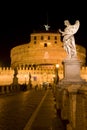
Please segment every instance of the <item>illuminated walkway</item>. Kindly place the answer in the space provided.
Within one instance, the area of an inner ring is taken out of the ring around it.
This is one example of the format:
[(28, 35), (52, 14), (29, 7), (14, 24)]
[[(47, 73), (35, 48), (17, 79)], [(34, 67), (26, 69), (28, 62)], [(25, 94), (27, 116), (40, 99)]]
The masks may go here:
[(38, 106), (36, 110), (25, 127), (24, 130), (64, 130), (64, 127), (62, 123), (57, 114), (57, 112), (55, 108), (55, 100), (53, 95), (52, 90), (47, 90), (43, 98)]
[(57, 115), (57, 113), (55, 107), (55, 100), (53, 95), (52, 90), (48, 89), (50, 90), (40, 90), (34, 91), (36, 90), (31, 90), (23, 92), (15, 93), (13, 94), (0, 96), (0, 130), (64, 130), (64, 128), (60, 119)]

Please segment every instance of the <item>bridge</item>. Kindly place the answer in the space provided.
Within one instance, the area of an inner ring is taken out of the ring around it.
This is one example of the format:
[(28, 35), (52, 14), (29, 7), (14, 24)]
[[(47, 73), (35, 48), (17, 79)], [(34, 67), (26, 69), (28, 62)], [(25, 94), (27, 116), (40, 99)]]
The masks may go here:
[(33, 89), (25, 91), (16, 92), (12, 93), (8, 93), (4, 95), (0, 95), (0, 130), (58, 130), (65, 130), (65, 126), (63, 122), (59, 116), (57, 112), (56, 105), (56, 100), (55, 98), (53, 89), (50, 89), (50, 88), (46, 90), (45, 89), (41, 89), (37, 90)]

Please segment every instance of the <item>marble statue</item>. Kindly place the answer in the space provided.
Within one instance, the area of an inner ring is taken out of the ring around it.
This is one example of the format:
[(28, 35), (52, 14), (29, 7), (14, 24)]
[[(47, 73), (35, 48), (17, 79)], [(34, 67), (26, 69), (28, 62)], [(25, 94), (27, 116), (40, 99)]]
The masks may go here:
[(75, 41), (74, 34), (78, 31), (80, 24), (79, 20), (76, 20), (74, 25), (71, 25), (69, 21), (67, 20), (65, 20), (64, 23), (65, 27), (66, 26), (64, 30), (65, 31), (61, 31), (61, 29), (59, 29), (59, 32), (62, 34), (63, 38), (63, 44), (64, 48), (66, 51), (68, 55), (68, 58), (76, 57), (77, 55)]

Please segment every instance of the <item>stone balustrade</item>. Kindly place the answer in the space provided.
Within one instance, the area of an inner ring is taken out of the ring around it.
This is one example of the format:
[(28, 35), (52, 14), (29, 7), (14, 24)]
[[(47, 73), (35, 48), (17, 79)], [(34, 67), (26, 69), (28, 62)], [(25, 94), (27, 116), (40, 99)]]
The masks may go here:
[(66, 129), (69, 130), (81, 130), (79, 129), (87, 130), (87, 84), (85, 83), (83, 84), (71, 84), (64, 86), (57, 86), (56, 89), (55, 94), (56, 102), (56, 106), (58, 113), (64, 122), (66, 126)]

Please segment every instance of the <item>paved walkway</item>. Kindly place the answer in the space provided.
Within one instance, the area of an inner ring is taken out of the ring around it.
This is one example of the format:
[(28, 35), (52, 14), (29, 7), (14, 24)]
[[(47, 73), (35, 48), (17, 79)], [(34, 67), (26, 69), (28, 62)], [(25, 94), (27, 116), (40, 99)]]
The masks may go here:
[(33, 114), (32, 116), (26, 125), (24, 129), (25, 130), (65, 130), (64, 127), (64, 126), (60, 118), (58, 117), (57, 112), (55, 106), (55, 101), (54, 96), (52, 92), (52, 90), (48, 89), (41, 102), (34, 113)]

